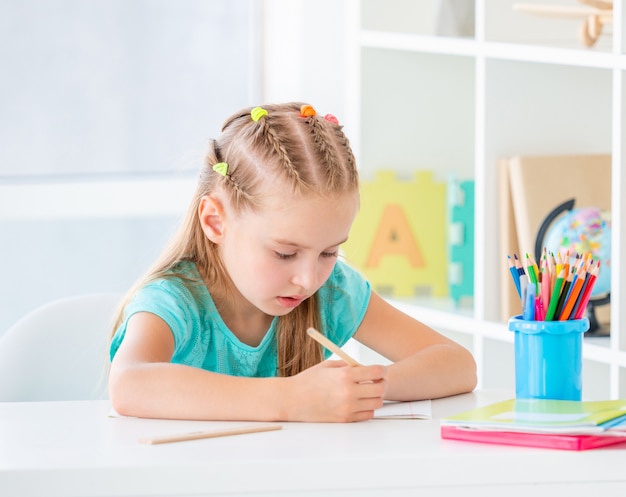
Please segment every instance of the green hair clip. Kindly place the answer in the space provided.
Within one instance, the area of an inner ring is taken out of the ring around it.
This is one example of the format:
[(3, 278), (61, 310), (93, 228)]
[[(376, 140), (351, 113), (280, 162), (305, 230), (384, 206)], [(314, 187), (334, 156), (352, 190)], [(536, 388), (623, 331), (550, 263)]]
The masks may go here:
[(223, 176), (226, 176), (228, 172), (228, 164), (224, 162), (219, 162), (212, 166), (212, 169), (216, 172)]

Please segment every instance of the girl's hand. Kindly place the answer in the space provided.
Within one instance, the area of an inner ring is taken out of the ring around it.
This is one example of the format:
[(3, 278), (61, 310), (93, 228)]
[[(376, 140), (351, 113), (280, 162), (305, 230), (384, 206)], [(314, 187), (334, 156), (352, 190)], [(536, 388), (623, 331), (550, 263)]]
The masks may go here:
[(379, 365), (349, 367), (345, 362), (327, 360), (308, 369), (290, 378), (291, 386), (286, 415), (288, 421), (323, 422), (351, 422), (372, 419), (375, 410), (382, 406), (387, 384), (385, 380), (386, 367)]

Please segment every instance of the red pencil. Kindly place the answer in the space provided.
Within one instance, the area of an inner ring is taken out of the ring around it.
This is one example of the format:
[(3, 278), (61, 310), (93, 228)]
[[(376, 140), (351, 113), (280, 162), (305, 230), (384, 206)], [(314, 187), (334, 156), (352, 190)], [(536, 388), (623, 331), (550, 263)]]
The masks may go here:
[(598, 260), (595, 266), (591, 271), (589, 275), (585, 286), (583, 296), (582, 294), (580, 304), (578, 307), (574, 319), (581, 319), (589, 301), (593, 287), (595, 283), (599, 271), (600, 261)]

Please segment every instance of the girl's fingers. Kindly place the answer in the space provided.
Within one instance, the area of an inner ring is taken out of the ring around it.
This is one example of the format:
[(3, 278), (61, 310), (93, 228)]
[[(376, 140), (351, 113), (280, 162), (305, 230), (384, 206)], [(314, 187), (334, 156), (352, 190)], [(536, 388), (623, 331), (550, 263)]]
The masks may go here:
[(357, 383), (369, 382), (376, 382), (381, 380), (385, 378), (387, 370), (386, 366), (378, 365), (374, 365), (370, 366), (366, 366), (354, 367), (352, 368), (354, 376), (354, 378)]
[(359, 398), (383, 398), (386, 390), (386, 385), (384, 380), (379, 380), (373, 381), (369, 381), (361, 382), (359, 385), (358, 394)]

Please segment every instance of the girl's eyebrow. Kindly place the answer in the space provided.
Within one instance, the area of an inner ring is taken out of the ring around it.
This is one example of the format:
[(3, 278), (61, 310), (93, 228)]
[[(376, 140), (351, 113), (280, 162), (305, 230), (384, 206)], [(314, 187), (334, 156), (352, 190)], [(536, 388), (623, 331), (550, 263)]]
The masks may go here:
[[(301, 245), (290, 240), (282, 239), (274, 239), (273, 241), (278, 244), (283, 245), (289, 246), (302, 249), (309, 249), (312, 247)], [(330, 246), (328, 247), (333, 247), (338, 246), (344, 243), (349, 239), (346, 237), (341, 241), (335, 244), (328, 245)]]

